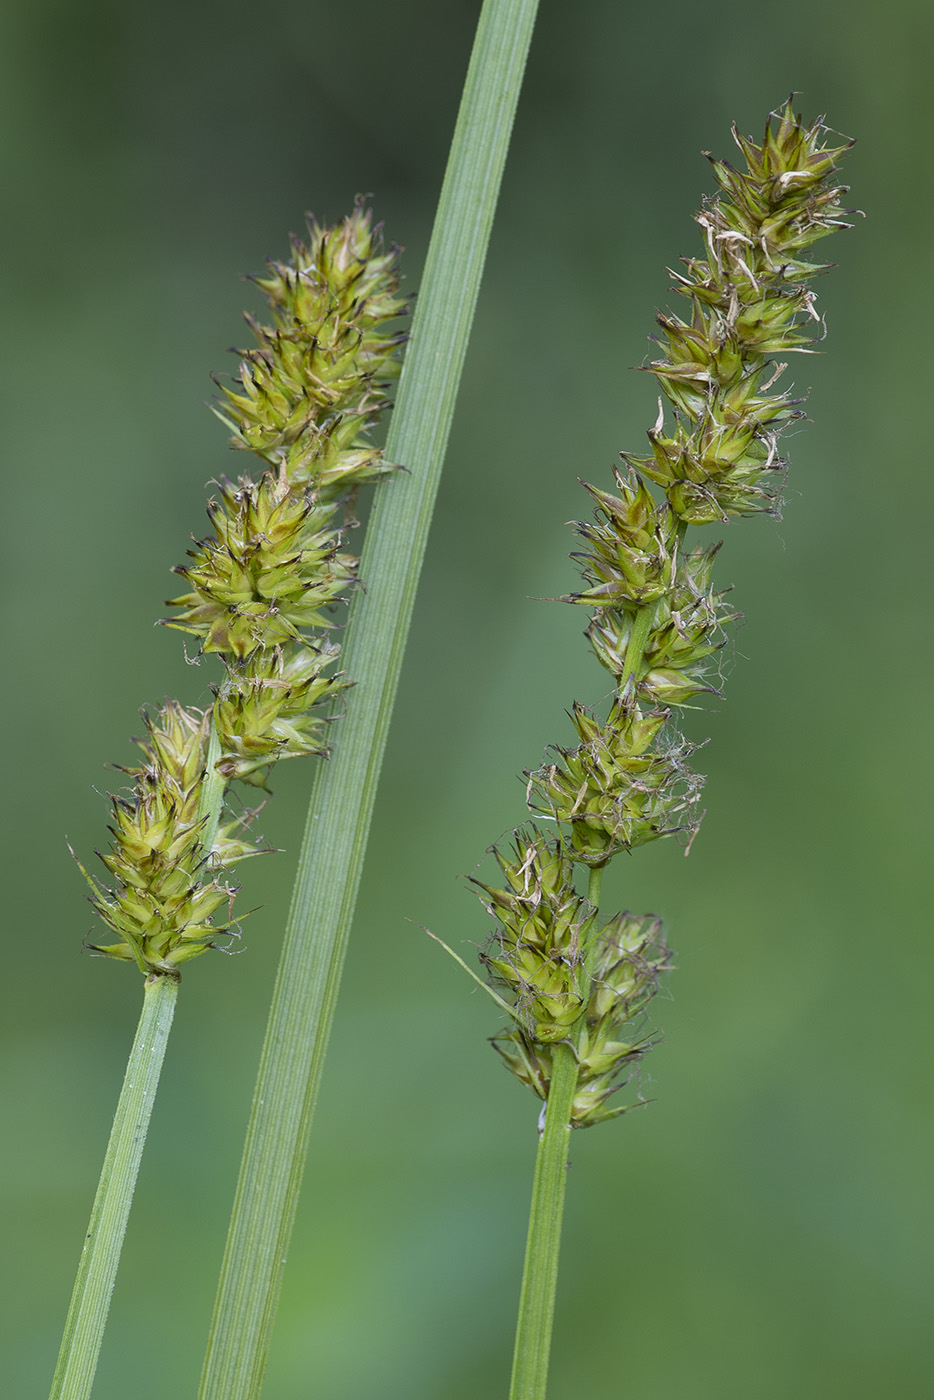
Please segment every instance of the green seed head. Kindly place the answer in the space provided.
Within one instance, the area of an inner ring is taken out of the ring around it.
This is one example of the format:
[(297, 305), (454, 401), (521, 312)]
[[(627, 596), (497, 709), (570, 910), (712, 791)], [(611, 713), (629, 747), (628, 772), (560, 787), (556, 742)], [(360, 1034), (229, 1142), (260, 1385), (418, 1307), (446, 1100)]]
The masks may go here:
[(339, 552), (340, 532), (329, 528), (334, 508), (320, 507), (309, 493), (294, 491), (284, 479), (268, 472), (257, 485), (243, 479), (237, 486), (225, 481), (220, 484), (220, 495), (208, 509), (214, 534), (196, 543), (190, 554), (193, 563), (175, 568), (192, 589), (169, 603), (184, 610), (166, 624), (201, 637), (203, 651), (229, 653), (242, 660), (261, 648), (274, 648), (288, 642), (302, 641), (301, 629), (329, 625), (323, 609), (338, 600), (355, 574), (357, 560)]
[(244, 662), (230, 662), (227, 667), (227, 682), (221, 691), (215, 711), (222, 752), (219, 769), (229, 781), (237, 778), (258, 786), (265, 786), (271, 764), (283, 758), (327, 753), (324, 737), (325, 721), (317, 711), (348, 684), (342, 678), (324, 674), (339, 653), (339, 647), (324, 641), (317, 647), (258, 649)]
[(527, 775), (529, 808), (570, 826), (570, 849), (575, 860), (600, 865), (620, 850), (631, 849), (663, 836), (694, 829), (703, 780), (685, 764), (692, 747), (683, 741), (652, 749), (648, 747), (669, 718), (666, 709), (643, 714), (629, 697), (617, 699), (605, 724), (584, 707), (575, 703), (572, 716), (582, 742), (574, 749), (554, 747), (559, 759)]
[[(105, 887), (78, 864), (91, 887), (91, 903), (102, 920), (121, 940), (113, 945), (90, 945), (98, 952), (121, 960), (135, 961), (145, 974), (176, 975), (181, 964), (217, 945), (217, 938), (232, 931), (230, 911), (234, 890), (222, 877), (219, 868), (259, 852), (236, 832), (237, 822), (223, 829), (209, 852), (204, 850), (199, 812), (207, 749), (208, 715), (168, 700), (155, 718), (147, 718), (147, 735), (139, 741), (145, 760), (138, 768), (122, 769), (134, 782), (130, 791), (112, 797), (111, 847), (100, 856), (114, 883)], [(214, 917), (226, 905), (226, 915), (218, 923)]]
[[(786, 465), (778, 446), (782, 431), (802, 417), (801, 400), (774, 386), (788, 366), (774, 357), (809, 351), (822, 329), (809, 281), (825, 268), (802, 256), (813, 243), (846, 224), (834, 173), (849, 145), (825, 146), (822, 121), (805, 128), (788, 105), (769, 117), (761, 146), (733, 131), (747, 168), (713, 161), (719, 191), (695, 218), (704, 236), (704, 255), (683, 260), (684, 271), (672, 274), (676, 291), (690, 303), (684, 317), (666, 311), (657, 317), (661, 355), (650, 364), (662, 394), (646, 457), (620, 454), (629, 471), (615, 470), (616, 495), (586, 484), (597, 521), (576, 526), (587, 548), (575, 554), (585, 586), (564, 601), (591, 608), (587, 639), (616, 684), (605, 719), (576, 702), (571, 715), (579, 743), (550, 750), (554, 757), (526, 776), (528, 807), (556, 824), (557, 841), (519, 836), (516, 861), (500, 860), (509, 888), (486, 893), (502, 926), (482, 958), (500, 985), (508, 986), (519, 1010), (516, 1026), (493, 1042), (511, 1070), (543, 1098), (548, 1095), (556, 1043), (573, 1047), (580, 1068), (572, 1122), (581, 1127), (620, 1113), (607, 1102), (649, 1043), (628, 1027), (650, 998), (668, 959), (658, 920), (620, 914), (596, 935), (597, 913), (576, 894), (572, 874), (577, 863), (599, 871), (614, 854), (674, 833), (695, 834), (702, 780), (686, 763), (694, 748), (667, 728), (672, 708), (718, 691), (728, 627), (741, 618), (711, 581), (718, 546), (686, 548), (687, 528), (778, 509)], [(544, 898), (546, 861), (555, 867), (558, 894)]]
[(269, 303), (273, 324), (269, 327), (247, 317), (258, 345), (241, 353), (238, 388), (222, 387), (221, 415), (235, 431), (234, 445), (251, 450), (296, 482), (315, 486), (320, 499), (332, 499), (361, 482), (374, 480), (387, 471), (380, 450), (359, 443), (387, 407), (387, 385), (399, 374), (397, 352), (406, 335), (382, 330), (384, 324), (405, 314), (408, 304), (398, 294), (397, 248), (384, 255), (370, 212), (359, 203), (352, 214), (333, 229), (312, 222), (307, 243), (294, 239), (289, 263), (271, 262), (266, 276), (254, 279)]
[(592, 552), (574, 554), (590, 587), (569, 597), (566, 601), (588, 605), (637, 608), (664, 596), (670, 586), (677, 553), (677, 542), (674, 517), (667, 506), (657, 504), (639, 476), (631, 470), (626, 478), (616, 469), (615, 475), (620, 494), (618, 498), (585, 483), (585, 488), (597, 503), (597, 525), (579, 524), (576, 531), (591, 545)]
[(543, 1037), (523, 1024), (496, 1037), (492, 1042), (513, 1074), (545, 1100), (551, 1083), (553, 1048), (557, 1040), (573, 1046), (578, 1062), (578, 1081), (571, 1118), (572, 1127), (586, 1127), (620, 1115), (633, 1105), (611, 1105), (608, 1100), (629, 1082), (639, 1059), (653, 1044), (640, 1030), (641, 1015), (657, 989), (659, 975), (668, 967), (668, 955), (658, 918), (619, 913), (595, 936), (589, 996), (584, 1010), (563, 1036)]
[[(714, 591), (710, 582), (711, 567), (720, 545), (705, 549), (697, 548), (681, 560), (667, 594), (658, 600), (634, 678), (636, 699), (653, 707), (683, 704), (702, 692), (719, 693), (716, 685), (711, 683), (715, 658), (727, 641), (726, 627), (742, 616), (724, 605), (725, 594)], [(623, 676), (636, 614), (609, 608), (596, 612), (586, 633), (598, 658), (618, 679)]]
[(145, 973), (169, 974), (234, 930), (230, 920), (231, 890), (220, 869), (259, 851), (245, 839), (246, 818), (224, 819), (225, 786), (235, 779), (264, 788), (272, 764), (282, 758), (325, 753), (323, 707), (351, 683), (335, 673), (339, 648), (329, 637), (335, 605), (344, 602), (356, 578), (357, 559), (341, 551), (342, 531), (354, 524), (354, 494), (361, 483), (377, 481), (392, 469), (366, 435), (385, 410), (405, 336), (387, 327), (408, 309), (398, 294), (397, 250), (384, 252), (370, 213), (359, 202), (351, 215), (332, 228), (312, 222), (307, 243), (293, 239), (291, 261), (270, 263), (266, 277), (256, 279), (269, 304), (271, 325), (247, 316), (256, 344), (241, 354), (240, 379), (222, 390), (223, 416), (235, 433), (234, 446), (254, 451), (263, 463), (259, 480), (221, 481), (208, 512), (212, 531), (189, 550), (189, 561), (176, 569), (187, 589), (169, 604), (179, 610), (165, 624), (198, 637), (202, 653), (219, 653), (226, 673), (208, 715), (168, 702), (148, 726), (142, 767), (126, 770), (133, 788), (113, 798), (113, 844), (102, 858), (114, 882), (109, 888), (88, 876), (95, 908), (120, 941), (97, 949), (111, 957), (134, 961)]
[(665, 355), (648, 366), (675, 410), (675, 427), (666, 433), (662, 415), (649, 437), (653, 455), (647, 459), (625, 457), (635, 468), (663, 487), (673, 512), (686, 523), (701, 524), (759, 511), (777, 511), (785, 464), (777, 452), (776, 437), (800, 412), (786, 394), (767, 392), (784, 367), (768, 358), (809, 350), (821, 325), (807, 281), (824, 267), (800, 260), (799, 252), (847, 223), (840, 201), (846, 187), (834, 185), (831, 177), (850, 144), (825, 148), (821, 121), (804, 128), (789, 104), (769, 119), (761, 146), (733, 131), (748, 168), (742, 173), (723, 161), (712, 161), (721, 192), (695, 217), (704, 234), (707, 257), (684, 259), (686, 274), (674, 274), (676, 289), (692, 303), (690, 320), (664, 313), (657, 318)]
[(493, 851), (507, 883), (501, 889), (475, 881), (483, 896), (486, 909), (499, 922), (481, 958), (499, 986), (507, 990), (534, 1039), (545, 1043), (564, 1038), (581, 1014), (582, 996), (583, 951), (592, 933), (593, 909), (573, 888), (573, 866), (558, 843), (549, 841), (533, 826), (528, 833), (516, 832), (511, 855)]

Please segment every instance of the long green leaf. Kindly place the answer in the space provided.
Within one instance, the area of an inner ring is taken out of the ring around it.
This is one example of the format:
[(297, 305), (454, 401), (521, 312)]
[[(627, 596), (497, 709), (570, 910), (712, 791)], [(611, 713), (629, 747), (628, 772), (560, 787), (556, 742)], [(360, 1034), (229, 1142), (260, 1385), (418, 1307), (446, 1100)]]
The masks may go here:
[(485, 0), (478, 26), (388, 441), (387, 456), (408, 469), (377, 493), (359, 569), (367, 590), (356, 595), (342, 661), (355, 682), (331, 760), (321, 767), (313, 793), (256, 1088), (200, 1390), (201, 1400), (254, 1400), (259, 1394), (304, 1165), (310, 1124), (320, 1079), (358, 888), (376, 789), (425, 547), (537, 7), (537, 0)]

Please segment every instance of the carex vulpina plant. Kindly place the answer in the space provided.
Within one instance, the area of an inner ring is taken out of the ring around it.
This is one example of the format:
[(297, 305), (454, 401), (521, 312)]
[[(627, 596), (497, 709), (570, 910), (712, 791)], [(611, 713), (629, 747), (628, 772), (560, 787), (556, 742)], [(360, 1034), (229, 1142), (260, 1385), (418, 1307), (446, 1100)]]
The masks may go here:
[(326, 754), (330, 703), (352, 682), (339, 672), (334, 610), (356, 582), (358, 561), (343, 547), (359, 486), (379, 481), (393, 470), (369, 435), (385, 410), (405, 335), (390, 327), (408, 308), (400, 296), (396, 249), (385, 252), (370, 212), (359, 200), (352, 213), (333, 228), (311, 221), (306, 242), (294, 238), (289, 262), (273, 262), (257, 283), (268, 303), (270, 325), (246, 317), (256, 343), (242, 353), (234, 386), (221, 385), (218, 412), (234, 433), (233, 445), (260, 458), (257, 474), (219, 482), (208, 510), (210, 532), (191, 546), (189, 562), (175, 569), (186, 585), (166, 623), (198, 638), (201, 654), (216, 654), (223, 666), (213, 705), (204, 711), (169, 700), (145, 719), (141, 764), (122, 770), (130, 785), (112, 796), (111, 848), (100, 855), (109, 878), (100, 881), (85, 870), (95, 911), (117, 941), (94, 941), (93, 952), (136, 965), (146, 979), (143, 1011), (81, 1261), (51, 1395), (72, 1400), (89, 1394), (182, 965), (237, 936), (230, 868), (261, 849), (245, 836), (254, 811), (225, 810), (225, 796), (234, 781), (265, 789), (272, 764), (286, 758)]
[[(583, 587), (564, 601), (590, 611), (587, 638), (614, 685), (603, 713), (575, 703), (571, 715), (577, 741), (554, 749), (538, 769), (526, 774), (528, 807), (548, 826), (530, 824), (516, 831), (511, 847), (492, 851), (503, 877), (495, 884), (475, 882), (496, 927), (481, 955), (496, 1000), (510, 1021), (493, 1042), (509, 1069), (544, 1101), (510, 1400), (544, 1400), (570, 1131), (618, 1116), (631, 1105), (617, 1097), (651, 1043), (641, 1019), (669, 959), (658, 918), (623, 912), (608, 918), (599, 908), (602, 872), (613, 855), (674, 834), (689, 844), (697, 830), (702, 779), (691, 767), (693, 747), (674, 728), (673, 711), (719, 690), (727, 629), (740, 616), (712, 579), (718, 546), (689, 545), (688, 528), (779, 510), (786, 465), (780, 450), (781, 433), (803, 416), (802, 401), (778, 385), (790, 354), (811, 351), (824, 332), (811, 283), (828, 266), (809, 259), (811, 246), (847, 223), (835, 171), (851, 143), (833, 144), (821, 119), (808, 126), (795, 116), (790, 102), (769, 117), (761, 144), (733, 131), (746, 168), (712, 160), (718, 191), (696, 216), (705, 248), (671, 276), (687, 310), (658, 314), (657, 356), (648, 366), (662, 393), (646, 456), (624, 453), (610, 490), (586, 484), (595, 520), (577, 525)], [(586, 894), (576, 885), (579, 866), (587, 870)]]

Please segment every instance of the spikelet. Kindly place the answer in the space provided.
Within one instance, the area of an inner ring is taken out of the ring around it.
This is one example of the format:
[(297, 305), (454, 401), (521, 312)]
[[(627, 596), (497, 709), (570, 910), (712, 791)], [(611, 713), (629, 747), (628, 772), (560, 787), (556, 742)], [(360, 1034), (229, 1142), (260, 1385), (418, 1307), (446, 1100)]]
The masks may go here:
[[(134, 961), (144, 974), (177, 976), (180, 965), (218, 945), (218, 938), (235, 930), (229, 915), (234, 889), (224, 878), (225, 869), (262, 849), (245, 841), (233, 823), (219, 831), (209, 851), (204, 847), (204, 820), (199, 817), (208, 738), (209, 713), (187, 708), (168, 700), (155, 718), (146, 717), (147, 735), (138, 741), (145, 759), (138, 767), (120, 770), (133, 780), (130, 792), (112, 796), (111, 847), (100, 856), (114, 883), (104, 886), (79, 865), (92, 890), (91, 903), (102, 920), (119, 938), (118, 944), (89, 945), (98, 953), (121, 960)], [(226, 905), (226, 917), (215, 918)]]
[[(573, 1042), (578, 1067), (577, 1084), (570, 1117), (571, 1127), (587, 1127), (621, 1115), (633, 1105), (608, 1103), (611, 1097), (630, 1082), (642, 1056), (652, 1047), (652, 1039), (640, 1031), (641, 1014), (655, 993), (660, 974), (667, 969), (669, 953), (662, 936), (661, 920), (650, 916), (635, 916), (625, 911), (615, 916), (605, 927), (592, 935), (594, 944), (587, 1005), (573, 1025), (576, 1032)], [(492, 1043), (512, 1073), (546, 1101), (551, 1082), (554, 1044), (565, 1037), (541, 1037), (520, 1025), (493, 1038)]]

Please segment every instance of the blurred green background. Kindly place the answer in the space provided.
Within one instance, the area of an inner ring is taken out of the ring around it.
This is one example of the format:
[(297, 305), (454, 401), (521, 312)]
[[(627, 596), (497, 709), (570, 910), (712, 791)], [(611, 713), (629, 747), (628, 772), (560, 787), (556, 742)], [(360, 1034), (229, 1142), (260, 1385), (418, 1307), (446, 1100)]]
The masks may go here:
[[(758, 135), (766, 112), (796, 88), (803, 110), (860, 139), (845, 173), (869, 219), (825, 248), (842, 266), (819, 287), (830, 330), (824, 354), (793, 365), (813, 418), (794, 438), (786, 519), (731, 524), (718, 569), (747, 615), (724, 705), (686, 721), (708, 775), (707, 818), (688, 862), (671, 842), (614, 865), (608, 899), (665, 914), (678, 965), (654, 1017), (665, 1033), (642, 1082), (650, 1107), (575, 1139), (553, 1361), (553, 1400), (750, 1400), (929, 1396), (934, 1376), (930, 1339), (932, 1122), (930, 881), (929, 400), (932, 199), (929, 92), (934, 13), (922, 0), (636, 5), (542, 3), (414, 625), (265, 1392), (266, 1400), (468, 1400), (505, 1394), (539, 1108), (486, 1046), (496, 1013), (412, 921), (428, 925), (468, 953), (488, 924), (462, 880), (496, 837), (524, 815), (519, 773), (570, 733), (564, 707), (606, 692), (576, 610), (544, 602), (573, 586), (568, 521), (586, 510), (578, 475), (606, 485), (618, 449), (640, 450), (654, 413), (654, 382), (638, 373), (655, 308), (669, 300), (665, 267), (700, 245), (690, 217), (712, 180), (700, 150), (730, 153), (729, 119)], [(86, 855), (105, 840), (107, 760), (127, 762), (139, 704), (169, 695), (204, 702), (212, 671), (186, 667), (178, 634), (152, 628), (191, 530), (201, 532), (207, 480), (245, 465), (203, 404), (255, 294), (237, 278), (284, 251), (306, 208), (333, 219), (369, 190), (416, 288), (477, 11), (467, 0), (164, 4), (9, 0), (2, 13), (3, 354), (5, 757), (4, 1122), (4, 1395), (44, 1396), (139, 1001), (135, 973), (81, 954), (92, 919), (64, 837)], [(201, 959), (187, 974), (98, 1376), (96, 1400), (193, 1398), (310, 774), (297, 763), (280, 772), (262, 830), (285, 853), (245, 868), (246, 954)]]

